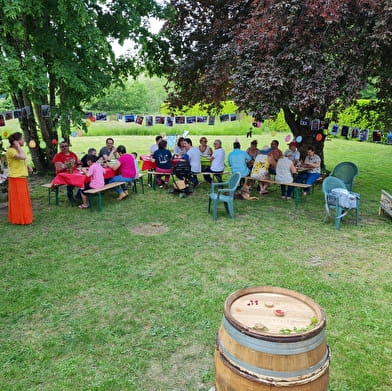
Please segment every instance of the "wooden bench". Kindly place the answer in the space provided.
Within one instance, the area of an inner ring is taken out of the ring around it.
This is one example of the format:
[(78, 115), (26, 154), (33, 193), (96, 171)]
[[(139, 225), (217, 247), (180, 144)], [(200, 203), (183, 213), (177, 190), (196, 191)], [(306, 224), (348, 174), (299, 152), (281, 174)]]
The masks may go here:
[(89, 189), (84, 191), (85, 194), (87, 194), (89, 202), (89, 207), (92, 211), (93, 207), (93, 198), (96, 197), (98, 198), (98, 210), (101, 211), (103, 210), (102, 199), (101, 193), (105, 191), (127, 183), (122, 181), (120, 182), (115, 182), (109, 183), (98, 189)]
[(379, 213), (378, 213), (380, 216), (385, 214), (386, 213), (390, 216), (392, 217), (392, 197), (389, 193), (384, 190), (381, 190), (381, 196), (379, 209)]
[(52, 185), (52, 183), (48, 183), (46, 184), (40, 185), (48, 190), (48, 202), (50, 205), (51, 201), (51, 193), (54, 193), (55, 197), (55, 205), (58, 206), (59, 204), (59, 188), (64, 185)]
[[(156, 187), (156, 183), (155, 178), (153, 181), (152, 177), (155, 176), (159, 175), (162, 176), (169, 175), (173, 177), (175, 175), (172, 173), (168, 174), (160, 172), (152, 171), (148, 171), (146, 172), (148, 175), (148, 185), (154, 189), (155, 191)], [(216, 175), (221, 175), (230, 174), (230, 172), (225, 171), (221, 173), (204, 172), (194, 173), (190, 174), (193, 175), (197, 175), (195, 176), (204, 175), (212, 175), (213, 179), (213, 181), (216, 177)]]
[(261, 182), (272, 184), (282, 185), (291, 186), (294, 188), (293, 194), (294, 196), (295, 205), (297, 208), (301, 198), (301, 189), (308, 189), (312, 187), (312, 185), (301, 183), (291, 182), (293, 183), (279, 183), (274, 180), (266, 179), (259, 180), (249, 176), (244, 179), (249, 180)]

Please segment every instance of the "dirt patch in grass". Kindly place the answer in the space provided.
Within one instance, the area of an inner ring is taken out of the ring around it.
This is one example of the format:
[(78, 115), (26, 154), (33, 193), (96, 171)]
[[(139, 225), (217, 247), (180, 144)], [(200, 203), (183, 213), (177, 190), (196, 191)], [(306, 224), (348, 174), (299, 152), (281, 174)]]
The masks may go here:
[(131, 232), (135, 234), (146, 236), (152, 236), (161, 235), (167, 232), (168, 232), (169, 228), (165, 224), (152, 222), (151, 223), (147, 223), (140, 225), (131, 228)]
[[(213, 363), (210, 358), (206, 355), (202, 346), (190, 345), (177, 350), (164, 362), (157, 360), (152, 361), (147, 375), (147, 379), (151, 379), (152, 386), (156, 389), (165, 389), (173, 391), (194, 390), (198, 390), (205, 389), (207, 383), (211, 382), (213, 375)], [(182, 376), (178, 376), (178, 373), (182, 373)]]

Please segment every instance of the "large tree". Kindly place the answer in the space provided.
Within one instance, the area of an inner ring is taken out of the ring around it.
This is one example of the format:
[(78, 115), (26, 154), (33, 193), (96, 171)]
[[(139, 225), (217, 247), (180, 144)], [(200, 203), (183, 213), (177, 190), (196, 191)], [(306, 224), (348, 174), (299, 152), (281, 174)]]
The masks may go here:
[(171, 104), (177, 105), (195, 101), (216, 104), (230, 96), (241, 109), (263, 116), (274, 116), (283, 108), (286, 121), (295, 136), (303, 136), (303, 149), (310, 144), (314, 145), (322, 157), (323, 141), (315, 142), (315, 135), (306, 124), (305, 119), (323, 119), (330, 105), (338, 99), (344, 103), (350, 102), (365, 84), (374, 62), (374, 45), (378, 38), (375, 32), (377, 25), (381, 31), (386, 26), (378, 25), (382, 12), (388, 12), (386, 1), (358, 0), (331, 0), (327, 2), (318, 0), (296, 0), (214, 1), (172, 0), (171, 4), (176, 11), (175, 19), (165, 26), (168, 39), (171, 43), (174, 56), (172, 61), (164, 64), (169, 80), (178, 88), (171, 98)]
[[(101, 92), (113, 82), (118, 81), (121, 75), (137, 75), (141, 70), (144, 57), (136, 54), (132, 57), (124, 58), (116, 58), (110, 44), (115, 38), (121, 43), (126, 39), (130, 39), (145, 52), (153, 49), (155, 39), (148, 29), (148, 17), (160, 17), (161, 7), (153, 0), (143, 0), (131, 1), (113, 0), (109, 2), (94, 0), (0, 0), (2, 12), (0, 19), (0, 49), (2, 53), (0, 61), (0, 92), (11, 94), (15, 109), (21, 109), (22, 115), (20, 123), (27, 141), (34, 140), (39, 147), (39, 138), (46, 142), (46, 147), (30, 148), (34, 164), (38, 171), (44, 171), (49, 167), (56, 150), (56, 141), (59, 137), (58, 130), (62, 130), (60, 137), (68, 138), (72, 123), (82, 125), (82, 105)], [(50, 106), (50, 116), (45, 116), (42, 110), (43, 106)]]

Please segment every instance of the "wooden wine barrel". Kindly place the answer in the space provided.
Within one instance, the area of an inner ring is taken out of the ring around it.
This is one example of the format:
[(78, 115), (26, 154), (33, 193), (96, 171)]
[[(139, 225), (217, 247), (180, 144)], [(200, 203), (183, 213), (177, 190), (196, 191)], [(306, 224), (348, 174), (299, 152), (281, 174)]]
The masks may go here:
[(275, 287), (263, 286), (242, 289), (230, 295), (225, 303), (223, 320), (218, 332), (215, 353), (215, 391), (261, 391), (285, 388), (281, 391), (327, 391), (328, 385), (330, 350), (326, 343), (325, 332), (326, 321), (324, 312), (318, 304), (308, 297), (292, 290)]

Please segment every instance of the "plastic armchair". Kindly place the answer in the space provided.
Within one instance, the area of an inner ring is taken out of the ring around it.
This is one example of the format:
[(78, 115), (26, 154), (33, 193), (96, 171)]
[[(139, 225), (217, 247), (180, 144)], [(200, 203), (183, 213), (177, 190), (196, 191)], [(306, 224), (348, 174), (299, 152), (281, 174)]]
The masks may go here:
[(332, 174), (331, 175), (342, 180), (346, 186), (347, 190), (352, 191), (355, 177), (358, 175), (358, 168), (354, 163), (350, 162), (342, 162), (337, 165), (333, 170)]
[(235, 172), (237, 173), (233, 173), (227, 182), (217, 183), (211, 183), (211, 190), (209, 195), (209, 199), (208, 212), (210, 213), (212, 203), (213, 220), (217, 220), (217, 209), (219, 201), (225, 203), (225, 207), (231, 218), (234, 218), (234, 207), (233, 203), (235, 192), (239, 184), (241, 177), (240, 172)]
[[(335, 229), (339, 231), (341, 220), (347, 213), (349, 209), (346, 209), (340, 205), (338, 197), (334, 194), (332, 192), (333, 189), (343, 189), (348, 190), (346, 186), (343, 181), (338, 178), (330, 176), (325, 178), (322, 184), (322, 189), (324, 194), (325, 200), (326, 214), (324, 220), (325, 223), (330, 215), (330, 209), (335, 209)], [(359, 194), (356, 202), (356, 207), (354, 208), (356, 213), (355, 220), (356, 225), (358, 225), (359, 211)], [(350, 194), (355, 194), (354, 192)]]

